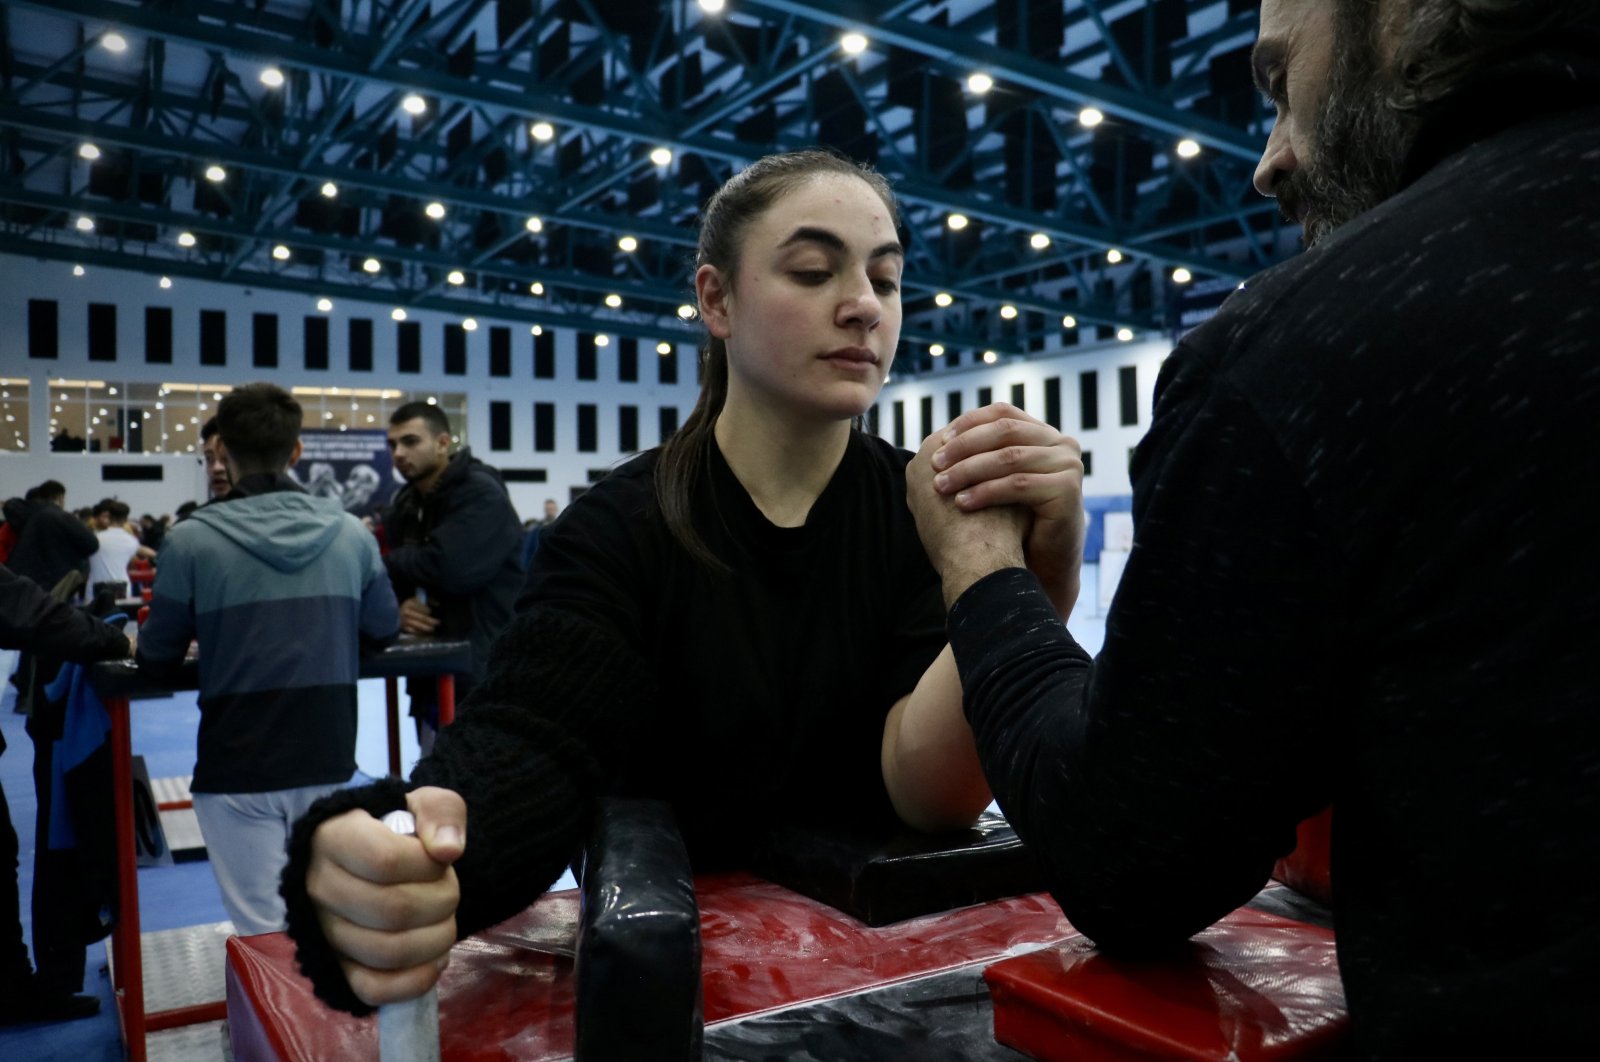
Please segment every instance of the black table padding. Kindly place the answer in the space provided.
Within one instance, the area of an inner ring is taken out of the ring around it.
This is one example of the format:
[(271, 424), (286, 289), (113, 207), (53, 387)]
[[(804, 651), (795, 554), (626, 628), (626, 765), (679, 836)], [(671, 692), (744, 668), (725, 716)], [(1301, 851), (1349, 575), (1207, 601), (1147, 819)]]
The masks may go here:
[(1001, 815), (986, 811), (972, 829), (936, 834), (922, 834), (906, 829), (891, 831), (864, 825), (837, 824), (828, 828), (786, 827), (774, 830), (758, 847), (751, 870), (774, 882), (854, 916), (870, 926), (881, 926), (923, 915), (1043, 890), (1045, 882), (1034, 858)]
[(699, 914), (688, 856), (670, 808), (664, 802), (610, 798), (601, 801), (582, 862), (582, 905), (576, 967), (576, 1061), (581, 1062), (634, 1062), (644, 1059), (674, 1062), (701, 1058), (703, 1027)]

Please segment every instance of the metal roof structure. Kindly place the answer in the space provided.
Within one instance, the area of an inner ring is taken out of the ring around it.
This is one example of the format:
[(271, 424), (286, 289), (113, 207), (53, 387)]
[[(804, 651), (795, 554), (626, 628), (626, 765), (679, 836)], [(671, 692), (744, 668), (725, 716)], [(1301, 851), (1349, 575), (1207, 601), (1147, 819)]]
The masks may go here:
[(658, 338), (685, 336), (697, 210), (734, 169), (771, 151), (825, 143), (889, 175), (902, 201), (907, 344), (1028, 352), (1059, 341), (1067, 314), (1081, 326), (1159, 328), (1169, 321), (1184, 276), (1224, 289), (1291, 252), (1296, 234), (1248, 184), (1272, 118), (1250, 84), (1256, 5), (1238, 0), (389, 0), (8, 0), (0, 5), (0, 251), (273, 288)]

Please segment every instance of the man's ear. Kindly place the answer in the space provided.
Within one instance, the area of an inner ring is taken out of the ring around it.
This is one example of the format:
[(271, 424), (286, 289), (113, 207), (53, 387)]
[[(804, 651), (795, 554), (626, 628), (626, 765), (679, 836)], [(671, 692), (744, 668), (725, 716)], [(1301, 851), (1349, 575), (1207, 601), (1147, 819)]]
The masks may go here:
[(303, 444), (301, 440), (297, 438), (290, 456), (288, 464), (289, 469), (295, 467), (300, 460), (303, 450)]
[(698, 267), (695, 276), (695, 285), (700, 314), (710, 334), (716, 338), (726, 340), (730, 335), (729, 318), (729, 305), (731, 294), (721, 272), (714, 266), (706, 264)]

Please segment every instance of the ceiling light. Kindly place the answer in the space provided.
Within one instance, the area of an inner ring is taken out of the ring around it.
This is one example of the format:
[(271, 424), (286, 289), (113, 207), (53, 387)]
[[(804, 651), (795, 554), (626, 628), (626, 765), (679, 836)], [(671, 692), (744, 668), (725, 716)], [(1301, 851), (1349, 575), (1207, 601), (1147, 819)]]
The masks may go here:
[(949, 307), (953, 302), (953, 297), (950, 293), (944, 292), (939, 292), (934, 297), (935, 305), (941, 308)]
[(121, 54), (127, 50), (128, 42), (121, 34), (113, 31), (103, 34), (100, 40), (101, 45), (111, 52)]
[(1049, 247), (1051, 243), (1050, 237), (1044, 233), (1040, 232), (1033, 234), (1030, 238), (1030, 246), (1036, 250), (1043, 250)]
[(85, 268), (80, 264), (73, 266), (73, 275), (76, 277), (81, 277), (85, 275)]
[(1116, 338), (1123, 342), (1127, 342), (1134, 338), (1133, 330), (1127, 327), (1122, 327), (1117, 330), (1116, 334)]
[(1073, 329), (1077, 327), (1077, 319), (1072, 315), (1069, 314), (1062, 317), (1062, 328)]
[(172, 280), (166, 276), (162, 276), (159, 280), (159, 287), (162, 289), (170, 289), (172, 286)]
[(447, 275), (447, 281), (452, 285), (461, 285), (465, 283), (465, 276), (463, 272), (459, 270), (452, 270)]
[(220, 182), (226, 179), (227, 175), (226, 170), (218, 164), (213, 164), (208, 166), (204, 172), (205, 178), (214, 183)]
[(544, 333), (541, 325), (535, 324), (530, 327), (530, 334), (536, 336), (540, 336)]
[(194, 247), (197, 241), (193, 233), (185, 231), (179, 233), (176, 239), (177, 244), (181, 247), (186, 248)]
[(538, 233), (542, 232), (543, 226), (543, 222), (541, 218), (537, 216), (531, 216), (525, 220), (525, 227), (528, 232), (533, 233)]
[(1079, 112), (1079, 121), (1085, 128), (1093, 128), (1101, 124), (1105, 119), (1104, 113), (1095, 107), (1086, 107)]
[(1121, 251), (1116, 248), (1112, 248), (1107, 251), (1106, 258), (1109, 263), (1114, 264), (1120, 263), (1124, 259)]
[(606, 306), (614, 309), (619, 308), (622, 304), (622, 299), (620, 295), (613, 293), (606, 296), (604, 301)]
[(378, 273), (381, 269), (381, 263), (376, 258), (368, 257), (362, 264), (362, 269), (369, 274), (373, 274)]
[(537, 296), (542, 296), (545, 291), (544, 285), (540, 282), (531, 282), (529, 288), (530, 294)]
[(1006, 320), (1012, 320), (1016, 318), (1018, 314), (1017, 306), (1006, 304), (1001, 306), (999, 313), (1002, 318)]
[(322, 195), (326, 198), (333, 198), (337, 196), (338, 192), (338, 187), (333, 181), (325, 181), (320, 190)]
[(440, 202), (434, 201), (427, 204), (424, 211), (427, 216), (432, 219), (437, 220), (444, 218), (446, 211), (446, 207)]
[(464, 331), (471, 332), (476, 331), (478, 327), (478, 322), (473, 318), (468, 317), (462, 321), (461, 326)]
[(661, 146), (652, 150), (649, 157), (652, 163), (659, 167), (665, 167), (671, 164), (673, 160), (673, 152), (665, 146)]
[(638, 248), (638, 242), (636, 238), (630, 235), (625, 235), (618, 240), (618, 246), (623, 252), (632, 253)]
[(89, 233), (93, 231), (95, 226), (93, 219), (86, 215), (80, 215), (75, 222), (75, 227), (81, 232)]
[(1199, 155), (1201, 150), (1200, 146), (1195, 140), (1186, 138), (1179, 141), (1176, 147), (1176, 153), (1182, 158), (1188, 159), (1193, 158)]
[(391, 318), (396, 321), (405, 321), (407, 318), (407, 311), (401, 307), (395, 307), (391, 312)]
[(680, 319), (687, 320), (693, 319), (697, 314), (697, 310), (694, 306), (687, 304), (678, 306), (677, 315)]
[(986, 350), (981, 357), (985, 364), (994, 364), (998, 359), (997, 353), (992, 350)]
[(1186, 268), (1180, 266), (1173, 270), (1171, 277), (1174, 283), (1179, 284), (1188, 284), (1192, 279), (1192, 273)]
[(530, 134), (538, 141), (545, 142), (553, 139), (555, 133), (553, 125), (545, 120), (533, 123), (530, 127)]
[(709, 14), (717, 14), (723, 11), (725, 4), (725, 0), (697, 0), (699, 7), (705, 12)]
[(968, 217), (959, 213), (952, 213), (947, 216), (947, 224), (950, 229), (954, 231), (960, 231), (968, 227), (969, 223)]
[(933, 357), (940, 357), (944, 355), (946, 351), (944, 346), (938, 343), (934, 343), (929, 348), (929, 354)]
[(984, 95), (994, 87), (994, 79), (986, 73), (980, 72), (975, 72), (967, 79), (967, 85), (970, 91), (977, 95)]
[(419, 116), (426, 112), (427, 108), (426, 101), (419, 95), (413, 93), (404, 97), (400, 106), (408, 113), (414, 116)]
[(77, 151), (80, 158), (90, 161), (98, 160), (102, 154), (99, 148), (94, 144), (89, 142), (82, 143)]
[(673, 349), (672, 344), (662, 341), (657, 344), (656, 350), (658, 354), (664, 356), (670, 354)]
[(278, 68), (269, 66), (262, 69), (259, 75), (259, 80), (264, 86), (274, 89), (282, 87), (285, 81), (284, 74)]
[(275, 260), (282, 261), (287, 261), (291, 256), (291, 251), (287, 246), (280, 244), (273, 247), (272, 252), (272, 256)]
[(316, 307), (320, 312), (328, 312), (332, 311), (334, 305), (331, 299), (324, 297), (317, 300)]
[(608, 346), (610, 341), (609, 337), (603, 334), (595, 335), (594, 342), (594, 347), (601, 348)]
[(840, 40), (841, 49), (850, 55), (860, 55), (867, 49), (869, 42), (866, 36), (858, 32), (851, 32), (843, 35)]

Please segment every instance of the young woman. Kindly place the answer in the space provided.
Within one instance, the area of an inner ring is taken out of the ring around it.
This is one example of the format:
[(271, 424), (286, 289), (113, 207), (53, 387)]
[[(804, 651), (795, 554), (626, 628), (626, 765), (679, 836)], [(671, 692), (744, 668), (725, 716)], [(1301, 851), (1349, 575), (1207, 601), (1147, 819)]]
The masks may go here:
[[(454, 940), (520, 911), (554, 880), (579, 847), (591, 800), (604, 790), (671, 800), (696, 861), (738, 857), (742, 844), (773, 822), (868, 815), (928, 830), (969, 825), (990, 799), (961, 710), (960, 682), (944, 638), (941, 593), (905, 504), (905, 453), (851, 427), (877, 398), (899, 341), (903, 257), (892, 194), (884, 178), (824, 151), (767, 157), (731, 179), (705, 208), (695, 281), (701, 316), (709, 334), (701, 400), (674, 439), (601, 481), (544, 531), (516, 620), (495, 646), (487, 678), (405, 787), (397, 782), (338, 795), (301, 822), (283, 880), (301, 963), (324, 999), (347, 1010), (419, 994), (433, 983)], [(1074, 454), (1053, 430), (1026, 417), (983, 414), (962, 424), (995, 445), (952, 472), (969, 508), (1021, 502), (1012, 519), (1034, 522), (1041, 568), (1069, 580), (1047, 531)], [(417, 839), (392, 836), (370, 816), (408, 804), (418, 818)]]

